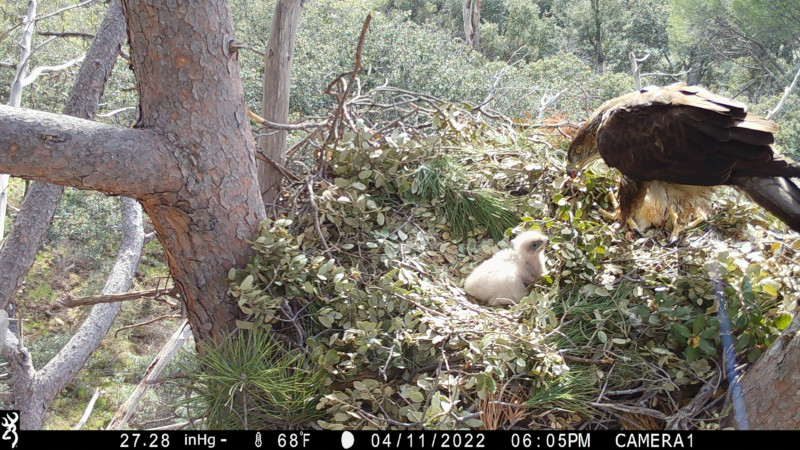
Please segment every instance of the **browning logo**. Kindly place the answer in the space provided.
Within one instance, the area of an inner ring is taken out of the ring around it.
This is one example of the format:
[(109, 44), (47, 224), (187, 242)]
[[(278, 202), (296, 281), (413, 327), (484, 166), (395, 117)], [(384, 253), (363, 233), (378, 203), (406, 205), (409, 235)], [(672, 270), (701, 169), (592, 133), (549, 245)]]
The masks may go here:
[(19, 410), (7, 411), (9, 410), (4, 411), (0, 410), (0, 424), (4, 430), (4, 431), (1, 437), (2, 441), (10, 441), (10, 448), (16, 448), (18, 441), (18, 433), (17, 433), (19, 417)]

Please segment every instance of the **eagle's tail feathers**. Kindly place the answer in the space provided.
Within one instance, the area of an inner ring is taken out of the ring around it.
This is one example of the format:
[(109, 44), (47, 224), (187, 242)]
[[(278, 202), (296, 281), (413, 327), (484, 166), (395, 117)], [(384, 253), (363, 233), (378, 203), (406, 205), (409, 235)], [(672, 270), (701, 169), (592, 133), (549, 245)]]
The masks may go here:
[(758, 146), (769, 145), (775, 141), (772, 133), (767, 131), (742, 126), (743, 124), (747, 124), (749, 122), (743, 122), (731, 129), (731, 140), (746, 144)]
[(741, 127), (764, 132), (773, 133), (777, 132), (778, 128), (775, 122), (750, 114), (748, 114), (743, 122), (737, 124), (737, 127)]
[(738, 187), (749, 195), (751, 199), (760, 205), (780, 219), (795, 231), (800, 232), (800, 188), (787, 178), (777, 177), (760, 178), (756, 177), (741, 177), (730, 180)]

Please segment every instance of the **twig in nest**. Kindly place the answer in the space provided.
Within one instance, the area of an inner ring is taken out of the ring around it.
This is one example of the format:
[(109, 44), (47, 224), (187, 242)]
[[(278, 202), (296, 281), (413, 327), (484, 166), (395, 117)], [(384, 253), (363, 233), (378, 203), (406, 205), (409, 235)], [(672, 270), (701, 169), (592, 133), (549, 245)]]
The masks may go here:
[(313, 210), (312, 216), (314, 221), (314, 226), (317, 233), (324, 248), (325, 248), (324, 252), (330, 256), (331, 250), (322, 232), (319, 219), (319, 211), (316, 202), (311, 179), (308, 179), (307, 186), (309, 193), (309, 198), (310, 204)]
[(297, 341), (301, 348), (304, 347), (303, 343), (306, 337), (305, 332), (297, 320), (297, 314), (294, 314), (292, 309), (287, 299), (284, 299), (283, 305), (281, 307), (288, 319), (292, 324), (297, 332)]
[(290, 172), (286, 168), (286, 167), (279, 163), (259, 149), (256, 149), (256, 158), (260, 159), (269, 163), (285, 177), (290, 180), (295, 182), (300, 180), (299, 178)]
[(607, 409), (629, 413), (645, 415), (651, 417), (661, 420), (666, 420), (668, 417), (663, 412), (649, 408), (619, 404), (607, 403), (591, 402), (590, 405), (603, 409)]
[[(333, 87), (337, 84), (345, 77), (349, 75), (349, 79), (345, 85), (344, 90), (339, 98), (339, 102), (336, 110), (329, 122), (329, 134), (326, 143), (323, 147), (326, 147), (338, 138), (338, 126), (342, 121), (346, 101), (349, 96), (355, 81), (356, 75), (363, 70), (363, 66), (361, 58), (365, 38), (373, 15), (369, 13), (364, 21), (356, 50), (354, 68), (351, 72), (342, 73), (333, 80), (328, 86), (326, 90), (326, 94), (332, 94)], [(325, 154), (318, 155), (322, 158)]]
[(528, 140), (533, 143), (546, 145), (544, 146), (549, 147), (547, 148), (551, 150), (554, 148), (551, 144), (544, 140), (539, 139), (535, 137), (528, 137)]
[(588, 364), (599, 365), (609, 365), (615, 363), (615, 359), (589, 359), (568, 355), (562, 355), (563, 358), (567, 360)]
[(249, 117), (256, 122), (263, 125), (263, 128), (290, 131), (312, 129), (325, 125), (325, 123), (307, 122), (288, 124), (279, 123), (273, 122), (263, 118), (252, 111), (248, 109), (247, 112)]
[(670, 430), (687, 430), (691, 428), (690, 420), (697, 416), (706, 406), (708, 401), (719, 386), (721, 379), (721, 373), (717, 371), (717, 374), (712, 381), (705, 383), (698, 393), (689, 403), (677, 412), (666, 419), (665, 429)]
[(440, 316), (445, 317), (449, 317), (448, 315), (436, 310), (427, 307), (401, 294), (394, 292), (392, 292), (377, 285), (373, 287), (384, 292), (395, 295), (403, 300), (408, 302), (423, 310), (428, 312), (431, 314)]

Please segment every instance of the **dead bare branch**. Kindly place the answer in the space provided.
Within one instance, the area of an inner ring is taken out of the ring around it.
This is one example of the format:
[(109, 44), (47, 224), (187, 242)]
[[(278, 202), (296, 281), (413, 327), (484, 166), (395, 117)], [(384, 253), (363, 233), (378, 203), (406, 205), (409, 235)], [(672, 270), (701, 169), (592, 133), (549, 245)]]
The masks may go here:
[(60, 14), (69, 10), (84, 6), (95, 2), (98, 0), (86, 0), (86, 1), (76, 4), (68, 6), (53, 12), (39, 17), (35, 19), (38, 22), (46, 19)]
[(120, 429), (126, 425), (152, 381), (158, 377), (168, 364), (174, 357), (191, 335), (191, 328), (188, 323), (188, 320), (184, 320), (151, 363), (148, 367), (142, 380), (131, 395), (124, 404), (120, 406), (106, 428), (107, 430)]
[(90, 416), (94, 406), (101, 393), (100, 387), (96, 387), (95, 391), (89, 402), (86, 407), (84, 412), (78, 423), (73, 428), (73, 430), (79, 430), (85, 425), (88, 420)]
[(314, 129), (325, 124), (324, 123), (314, 122), (306, 122), (291, 124), (282, 124), (269, 121), (256, 114), (252, 111), (248, 109), (248, 114), (250, 118), (258, 123), (263, 125), (263, 128), (267, 128), (279, 130), (285, 130), (289, 131), (296, 130), (301, 130)]
[(179, 318), (182, 316), (179, 314), (166, 314), (154, 318), (150, 320), (134, 324), (121, 327), (116, 330), (114, 334), (115, 339), (118, 335), (118, 333), (124, 330), (138, 327), (147, 325), (163, 320), (173, 318)]
[(95, 35), (91, 33), (79, 32), (65, 32), (45, 31), (41, 31), (36, 33), (37, 35), (54, 37), (73, 38), (94, 39)]
[(766, 117), (767, 120), (773, 120), (780, 112), (784, 108), (785, 102), (787, 99), (796, 88), (799, 80), (800, 80), (800, 67), (795, 75), (793, 80), (791, 84), (784, 89), (784, 92), (781, 98), (773, 110), (768, 113)]
[(150, 298), (170, 304), (172, 306), (177, 306), (178, 304), (165, 301), (160, 297), (169, 296), (174, 296), (180, 292), (176, 286), (168, 288), (159, 288), (143, 291), (92, 296), (78, 298), (74, 298), (69, 294), (64, 298), (59, 301), (59, 304), (68, 308), (72, 308), (80, 306), (93, 305), (103, 303), (110, 303), (126, 301), (142, 298)]

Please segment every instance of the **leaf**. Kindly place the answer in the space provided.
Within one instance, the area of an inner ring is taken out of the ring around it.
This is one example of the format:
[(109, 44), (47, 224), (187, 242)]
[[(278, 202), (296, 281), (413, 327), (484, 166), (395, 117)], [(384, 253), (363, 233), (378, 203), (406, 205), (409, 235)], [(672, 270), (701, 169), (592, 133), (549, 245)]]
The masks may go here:
[(675, 322), (672, 326), (672, 330), (678, 335), (686, 339), (688, 339), (692, 334), (690, 330), (686, 327)]
[(325, 362), (329, 364), (333, 365), (337, 364), (340, 360), (340, 358), (339, 353), (332, 349), (329, 349), (325, 356)]
[(775, 320), (775, 325), (778, 330), (783, 330), (790, 324), (792, 320), (792, 316), (786, 313), (782, 313), (776, 317)]
[(611, 295), (608, 290), (602, 287), (597, 286), (594, 290), (594, 294), (601, 297), (608, 297)]
[(762, 352), (757, 348), (753, 348), (748, 352), (747, 356), (748, 360), (750, 363), (754, 363), (760, 357)]
[(473, 428), (477, 428), (482, 426), (483, 424), (484, 423), (480, 420), (476, 418), (472, 418), (467, 420), (463, 422), (462, 423), (468, 427)]
[(420, 403), (424, 401), (425, 397), (423, 393), (418, 390), (410, 390), (408, 394), (409, 398), (414, 402)]
[(778, 292), (776, 288), (769, 283), (763, 283), (762, 286), (763, 291), (770, 295), (774, 297), (778, 296)]
[(251, 290), (252, 286), (253, 280), (254, 279), (252, 275), (248, 275), (243, 281), (240, 286), (243, 291)]
[(704, 339), (700, 339), (699, 342), (698, 348), (707, 355), (712, 355), (716, 354), (716, 347), (708, 341)]
[(705, 316), (702, 314), (698, 314), (693, 323), (693, 328), (692, 330), (693, 334), (698, 334), (702, 331), (705, 324)]

